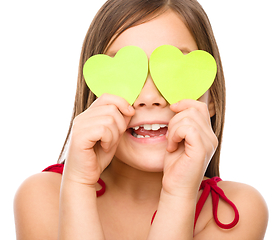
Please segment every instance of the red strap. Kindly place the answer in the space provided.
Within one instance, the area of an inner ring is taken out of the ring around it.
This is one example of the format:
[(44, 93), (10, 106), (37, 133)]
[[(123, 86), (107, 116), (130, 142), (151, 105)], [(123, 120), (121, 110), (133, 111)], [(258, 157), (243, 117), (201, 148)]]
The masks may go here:
[[(64, 164), (56, 164), (52, 165), (46, 168), (41, 172), (43, 172), (47, 171), (54, 172), (58, 173), (63, 174)], [(102, 196), (105, 192), (106, 190), (106, 186), (103, 180), (99, 178), (98, 182), (102, 188), (96, 192), (97, 197), (98, 197)]]
[(156, 210), (153, 215), (151, 222), (151, 226), (152, 225), (156, 215), (157, 211), (158, 210)]
[[(202, 183), (199, 189), (199, 190), (203, 189), (203, 191), (199, 200), (198, 201), (196, 208), (194, 227), (195, 228), (196, 223), (202, 209), (211, 191), (213, 207), (213, 213), (214, 219), (217, 225), (221, 228), (225, 229), (229, 229), (233, 228), (238, 222), (239, 220), (239, 214), (237, 209), (235, 205), (227, 198), (222, 189), (217, 186), (217, 182), (222, 181), (219, 177), (213, 177), (213, 178), (206, 180), (202, 181)], [(224, 224), (220, 222), (217, 215), (218, 209), (219, 197), (220, 197), (230, 205), (233, 209), (235, 213), (235, 216), (233, 221), (229, 224)], [(156, 215), (157, 211), (156, 210), (152, 218), (151, 223), (152, 224)]]
[[(235, 205), (227, 198), (222, 189), (217, 186), (217, 182), (222, 181), (219, 177), (216, 177), (203, 181), (201, 185), (199, 190), (203, 189), (203, 192), (197, 204), (196, 209), (195, 220), (194, 227), (197, 221), (197, 220), (207, 198), (208, 198), (210, 191), (212, 196), (213, 209), (213, 213), (214, 219), (216, 223), (220, 228), (227, 229), (233, 228), (238, 222), (239, 220), (239, 213)], [(218, 209), (219, 197), (220, 197), (232, 207), (234, 211), (235, 215), (234, 219), (231, 223), (227, 224), (224, 224), (220, 222), (217, 215)]]
[(65, 164), (55, 164), (53, 165), (52, 165), (46, 168), (41, 172), (43, 172), (47, 171), (54, 172), (62, 174), (63, 173), (64, 165)]
[(102, 188), (96, 192), (98, 198), (99, 197), (101, 196), (105, 193), (106, 189), (106, 185), (104, 181), (100, 178), (99, 178), (98, 182)]

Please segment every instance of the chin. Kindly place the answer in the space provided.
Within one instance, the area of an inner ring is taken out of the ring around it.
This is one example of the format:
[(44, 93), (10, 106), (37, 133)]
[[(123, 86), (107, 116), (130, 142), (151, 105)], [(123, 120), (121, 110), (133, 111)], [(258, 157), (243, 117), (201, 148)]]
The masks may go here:
[(136, 151), (134, 152), (122, 151), (118, 149), (115, 155), (116, 158), (127, 165), (138, 170), (146, 172), (163, 172), (164, 163), (165, 149), (164, 147), (163, 151), (156, 149), (152, 149), (149, 151)]

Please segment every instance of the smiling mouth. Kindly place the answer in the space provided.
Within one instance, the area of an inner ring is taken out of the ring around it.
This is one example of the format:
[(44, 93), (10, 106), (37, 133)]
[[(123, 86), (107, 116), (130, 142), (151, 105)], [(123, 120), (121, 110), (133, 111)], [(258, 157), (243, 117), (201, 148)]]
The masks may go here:
[(136, 138), (155, 138), (160, 137), (165, 136), (168, 128), (168, 125), (164, 124), (144, 124), (142, 125), (136, 126), (128, 129), (132, 136)]

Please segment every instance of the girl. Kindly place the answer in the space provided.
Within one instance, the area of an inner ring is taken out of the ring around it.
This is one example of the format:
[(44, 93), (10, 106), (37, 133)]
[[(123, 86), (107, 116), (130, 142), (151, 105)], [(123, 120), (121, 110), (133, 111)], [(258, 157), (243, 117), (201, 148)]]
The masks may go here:
[[(222, 181), (219, 177), (219, 162), (225, 107), (225, 93), (224, 78), (218, 49), (207, 16), (196, 0), (108, 0), (100, 10), (93, 21), (85, 38), (80, 59), (78, 82), (73, 115), (70, 128), (61, 156), (65, 155), (65, 146), (69, 143), (66, 159), (60, 163), (49, 167), (42, 173), (33, 176), (26, 180), (19, 189), (15, 197), (15, 218), (18, 240), (47, 239), (80, 239), (84, 240), (149, 239), (192, 240), (241, 239), (258, 240), (263, 239), (267, 223), (267, 210), (264, 200), (256, 190), (249, 186), (239, 183)], [(124, 99), (114, 95), (104, 94), (97, 99), (85, 84), (82, 72), (85, 61), (94, 54), (104, 53), (113, 57), (119, 49), (131, 45), (141, 47), (149, 58), (152, 52), (158, 47), (165, 44), (172, 45), (178, 48), (185, 54), (198, 49), (204, 50), (212, 54), (217, 62), (218, 72), (212, 87), (197, 101), (185, 99), (175, 104), (170, 105), (159, 92), (149, 74), (142, 90), (132, 106)], [(150, 137), (145, 138), (148, 133)]]

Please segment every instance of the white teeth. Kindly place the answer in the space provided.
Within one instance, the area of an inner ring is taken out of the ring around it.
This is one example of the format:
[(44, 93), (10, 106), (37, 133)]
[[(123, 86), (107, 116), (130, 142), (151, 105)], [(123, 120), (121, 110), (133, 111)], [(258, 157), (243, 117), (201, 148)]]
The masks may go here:
[(163, 124), (143, 124), (145, 125), (141, 125), (139, 126), (133, 127), (134, 130), (138, 130), (140, 126), (141, 127), (142, 127), (146, 130), (152, 130), (156, 131), (160, 129), (161, 128), (167, 127), (169, 125)]
[(152, 125), (148, 124), (146, 124), (142, 126), (145, 128), (143, 129), (148, 130), (152, 130)]
[[(149, 131), (150, 130), (156, 131), (160, 129), (161, 128), (167, 127), (169, 125), (163, 124), (144, 124), (142, 125), (133, 127), (132, 129), (137, 130), (141, 127), (141, 128), (145, 128), (144, 129)], [(144, 135), (139, 135), (134, 131), (133, 130), (132, 134), (134, 137), (139, 138), (150, 138), (150, 136), (148, 135), (142, 136)], [(164, 136), (164, 134), (160, 134), (159, 136), (154, 136), (154, 138)]]
[[(148, 135), (142, 136), (144, 135), (138, 135), (135, 133), (133, 133), (133, 136), (137, 138), (150, 138), (150, 136)], [(164, 136), (164, 134), (160, 134), (159, 136), (154, 136), (154, 138)]]
[(152, 124), (152, 130), (156, 130), (160, 129), (160, 124)]

